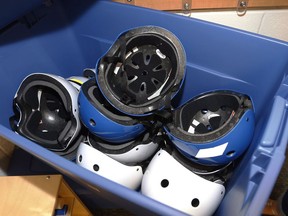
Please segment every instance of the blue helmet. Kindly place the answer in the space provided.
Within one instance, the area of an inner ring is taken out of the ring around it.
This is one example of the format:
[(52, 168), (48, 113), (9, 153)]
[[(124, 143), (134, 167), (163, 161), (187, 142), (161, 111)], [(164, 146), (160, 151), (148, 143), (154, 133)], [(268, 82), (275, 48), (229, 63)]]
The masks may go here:
[(167, 123), (164, 127), (167, 134), (170, 139), (183, 155), (198, 163), (209, 165), (217, 165), (226, 164), (236, 159), (246, 150), (252, 139), (254, 130), (255, 121), (254, 113), (251, 100), (248, 96), (228, 91), (216, 91), (201, 95), (189, 101), (173, 111), (173, 120), (171, 123)]
[(79, 113), (81, 121), (91, 133), (105, 141), (118, 144), (128, 142), (134, 139), (146, 131), (146, 127), (138, 121), (138, 120), (120, 112), (108, 103), (106, 99), (102, 94), (97, 85), (95, 78), (91, 78), (81, 86), (78, 100), (79, 106)]
[(96, 68), (96, 79), (100, 90), (109, 103), (118, 110), (129, 115), (136, 116), (145, 116), (149, 115), (155, 111), (163, 108), (175, 96), (182, 84), (185, 74), (186, 56), (182, 45), (176, 36), (166, 29), (154, 26), (145, 26), (132, 29), (121, 34), (103, 57), (99, 59)]

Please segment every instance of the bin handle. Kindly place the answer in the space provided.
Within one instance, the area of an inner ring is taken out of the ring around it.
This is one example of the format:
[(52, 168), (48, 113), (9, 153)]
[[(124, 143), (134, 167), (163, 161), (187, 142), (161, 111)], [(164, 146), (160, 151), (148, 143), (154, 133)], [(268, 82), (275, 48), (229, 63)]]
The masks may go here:
[(278, 136), (283, 129), (284, 128), (283, 124), (285, 124), (287, 117), (287, 101), (283, 98), (279, 96), (276, 96), (273, 105), (271, 113), (268, 120), (267, 125), (265, 129), (264, 134), (260, 142), (262, 147), (273, 147), (275, 144), (277, 140)]

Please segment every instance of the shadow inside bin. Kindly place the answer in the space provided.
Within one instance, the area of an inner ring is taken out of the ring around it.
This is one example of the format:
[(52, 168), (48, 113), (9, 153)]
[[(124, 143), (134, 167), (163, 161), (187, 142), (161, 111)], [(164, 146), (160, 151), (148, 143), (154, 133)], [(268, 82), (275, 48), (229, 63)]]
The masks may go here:
[(95, 3), (96, 5), (98, 1), (92, 0), (79, 1), (77, 0), (71, 0), (53, 1), (49, 1), (49, 3), (43, 4), (36, 8), (31, 8), (31, 11), (15, 20), (9, 23), (5, 26), (0, 29), (0, 46), (5, 45), (34, 37), (45, 34), (50, 34), (56, 31), (64, 29), (70, 25), (89, 9), (91, 9)]

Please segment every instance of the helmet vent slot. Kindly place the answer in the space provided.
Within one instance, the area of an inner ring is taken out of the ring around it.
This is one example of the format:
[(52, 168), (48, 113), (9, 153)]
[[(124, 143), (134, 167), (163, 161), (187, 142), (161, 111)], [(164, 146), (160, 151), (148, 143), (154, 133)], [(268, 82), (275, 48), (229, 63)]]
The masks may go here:
[(82, 162), (82, 155), (79, 155), (78, 160), (80, 162)]
[(236, 152), (234, 151), (230, 151), (226, 154), (229, 158), (230, 157), (234, 156)]
[(198, 207), (200, 203), (199, 199), (195, 198), (193, 200), (192, 198), (191, 205), (194, 207)]
[(146, 63), (150, 63), (149, 62), (151, 58), (151, 56), (150, 55), (146, 55)]
[(90, 118), (89, 123), (92, 127), (96, 126), (96, 124), (95, 120), (91, 119)]
[(100, 168), (98, 164), (94, 164), (93, 166), (93, 170), (97, 172), (97, 170), (98, 172)]
[(161, 182), (161, 186), (164, 188), (168, 187), (169, 183), (169, 182), (167, 179), (163, 179)]

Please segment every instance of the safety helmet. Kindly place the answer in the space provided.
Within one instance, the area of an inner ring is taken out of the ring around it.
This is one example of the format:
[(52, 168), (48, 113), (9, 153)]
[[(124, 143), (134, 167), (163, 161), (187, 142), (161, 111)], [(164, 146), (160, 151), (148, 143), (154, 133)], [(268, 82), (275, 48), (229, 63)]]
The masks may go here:
[(152, 134), (148, 131), (133, 140), (128, 142), (115, 145), (114, 143), (109, 143), (102, 140), (98, 137), (91, 133), (88, 133), (87, 140), (88, 144), (98, 150), (121, 163), (128, 165), (133, 165), (142, 163), (146, 160), (149, 160), (154, 154), (157, 150), (161, 141), (160, 138), (161, 134), (156, 135), (152, 137)]
[(78, 98), (78, 91), (69, 81), (62, 77), (46, 73), (34, 73), (27, 76), (21, 83), (14, 97), (13, 103), (14, 115), (10, 119), (10, 123), (13, 130), (17, 133), (31, 140), (40, 145), (61, 155), (65, 155), (70, 153), (71, 149), (75, 150), (73, 146), (75, 142), (79, 144), (79, 135), (81, 128), (81, 123), (79, 118), (77, 98)]
[(91, 171), (99, 175), (111, 180), (131, 189), (137, 190), (140, 185), (143, 175), (143, 171), (140, 165), (129, 166), (121, 163), (108, 156), (95, 148), (84, 142), (79, 145), (77, 153), (76, 163), (82, 167)]
[(177, 108), (173, 112), (173, 121), (164, 126), (166, 132), (170, 139), (183, 155), (199, 163), (211, 165), (227, 164), (240, 156), (247, 148), (253, 137), (255, 121), (254, 113), (251, 99), (246, 95), (228, 91), (216, 91), (200, 95)]
[(185, 75), (186, 57), (183, 47), (181, 43), (176, 36), (169, 31), (163, 28), (155, 26), (144, 26), (129, 30), (121, 34), (103, 57), (99, 59), (96, 68), (96, 79), (100, 90), (109, 103), (118, 110), (129, 115), (140, 116), (150, 115), (154, 111), (164, 108), (176, 94), (181, 86)]
[(210, 181), (219, 183), (224, 185), (230, 178), (233, 173), (234, 168), (238, 164), (240, 160), (236, 160), (232, 161), (227, 164), (219, 165), (214, 165), (212, 166), (198, 163), (192, 160), (191, 160), (182, 154), (175, 146), (166, 134), (163, 136), (163, 142), (159, 143), (161, 144), (161, 148), (165, 150), (170, 155), (180, 164), (190, 171), (199, 176), (200, 176), (205, 179)]
[(91, 78), (81, 86), (81, 89), (79, 95), (79, 110), (80, 118), (83, 124), (87, 127), (90, 132), (98, 137), (103, 140), (110, 143), (125, 143), (130, 141), (134, 139), (143, 133), (146, 129), (146, 127), (136, 119), (132, 117), (120, 112), (111, 105), (102, 94), (97, 85), (95, 78)]
[(165, 204), (190, 215), (212, 215), (223, 199), (225, 192), (225, 188), (222, 181), (215, 179), (214, 181), (208, 180), (196, 174), (184, 166), (164, 149), (160, 149), (153, 157), (144, 173), (141, 185), (141, 192), (142, 194)]

